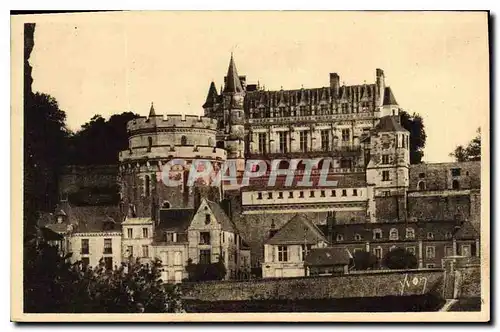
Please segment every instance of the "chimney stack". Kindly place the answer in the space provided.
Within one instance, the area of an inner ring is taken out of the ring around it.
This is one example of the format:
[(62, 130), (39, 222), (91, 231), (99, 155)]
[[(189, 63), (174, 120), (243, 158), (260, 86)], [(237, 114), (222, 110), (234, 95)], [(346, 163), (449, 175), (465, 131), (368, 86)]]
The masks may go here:
[(384, 72), (382, 69), (378, 68), (376, 70), (376, 79), (377, 93), (379, 104), (379, 106), (381, 106), (383, 101), (385, 88), (385, 77)]
[(336, 73), (330, 73), (330, 87), (333, 89), (335, 96), (338, 96), (339, 92), (340, 84), (340, 79), (338, 74)]
[(328, 211), (327, 220), (327, 236), (328, 240), (330, 243), (331, 244), (333, 243), (334, 227), (336, 223), (336, 216), (335, 211)]

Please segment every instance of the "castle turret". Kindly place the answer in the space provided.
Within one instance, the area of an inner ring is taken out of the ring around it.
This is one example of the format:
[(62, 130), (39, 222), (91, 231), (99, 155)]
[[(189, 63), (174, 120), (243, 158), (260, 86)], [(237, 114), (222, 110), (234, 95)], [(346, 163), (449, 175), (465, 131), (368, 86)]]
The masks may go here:
[(214, 82), (212, 81), (210, 85), (206, 100), (202, 107), (203, 107), (205, 112), (205, 116), (212, 116), (214, 111), (214, 107), (216, 106), (218, 93)]
[(238, 164), (243, 164), (245, 147), (244, 136), (245, 135), (244, 128), (245, 119), (243, 107), (245, 92), (237, 72), (236, 66), (232, 54), (231, 57), (225, 82), (223, 93), (224, 101), (224, 110), (227, 115), (227, 135), (225, 144), (228, 154), (228, 159), (233, 159), (240, 160), (243, 162)]
[[(370, 157), (366, 172), (367, 184), (370, 188), (372, 203), (376, 202), (379, 207), (375, 209), (375, 204), (369, 204), (369, 212), (372, 217), (370, 221), (405, 220), (406, 202), (406, 194), (409, 184), (409, 132), (401, 126), (399, 115), (389, 115), (381, 118), (379, 122), (375, 127), (371, 138)], [(375, 215), (375, 210), (380, 211), (385, 211), (384, 214)]]
[(394, 96), (390, 87), (385, 87), (384, 92), (383, 102), (381, 107), (380, 108), (380, 117), (391, 116), (398, 116), (399, 114), (399, 106)]

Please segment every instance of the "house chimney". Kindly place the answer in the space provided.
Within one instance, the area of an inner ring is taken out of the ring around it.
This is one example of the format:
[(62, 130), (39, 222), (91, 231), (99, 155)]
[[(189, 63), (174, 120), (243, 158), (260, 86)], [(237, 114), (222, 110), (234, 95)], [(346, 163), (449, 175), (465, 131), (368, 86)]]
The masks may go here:
[(272, 219), (271, 226), (269, 233), (269, 238), (271, 238), (276, 234), (278, 230), (277, 231), (276, 226), (274, 220), (275, 219)]
[(338, 96), (339, 92), (340, 84), (340, 79), (338, 74), (336, 73), (330, 73), (330, 85), (331, 89), (333, 89), (335, 96)]
[(334, 227), (336, 223), (336, 215), (335, 211), (328, 211), (327, 220), (327, 238), (331, 245), (332, 242), (333, 244), (334, 234)]
[(385, 77), (384, 72), (382, 69), (378, 68), (376, 70), (376, 80), (378, 105), (381, 106), (383, 102), (385, 89)]

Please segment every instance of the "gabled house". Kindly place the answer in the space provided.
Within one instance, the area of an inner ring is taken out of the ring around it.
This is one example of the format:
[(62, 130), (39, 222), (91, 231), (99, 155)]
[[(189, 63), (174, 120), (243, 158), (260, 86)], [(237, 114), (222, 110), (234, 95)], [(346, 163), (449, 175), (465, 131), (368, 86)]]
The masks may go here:
[(305, 259), (306, 275), (311, 276), (324, 275), (347, 274), (348, 270), (353, 258), (352, 254), (348, 250), (347, 248), (326, 247), (324, 248), (315, 248), (311, 249)]
[(328, 240), (321, 230), (306, 216), (302, 214), (296, 214), (281, 228), (271, 237), (264, 243), (264, 262), (262, 265), (262, 274), (263, 278), (283, 277), (294, 277), (305, 276), (304, 259), (312, 248), (322, 248), (327, 246)]

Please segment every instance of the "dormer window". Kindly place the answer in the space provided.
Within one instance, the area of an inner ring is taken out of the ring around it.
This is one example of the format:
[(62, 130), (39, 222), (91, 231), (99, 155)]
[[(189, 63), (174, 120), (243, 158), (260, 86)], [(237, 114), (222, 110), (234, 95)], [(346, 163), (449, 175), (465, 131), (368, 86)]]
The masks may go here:
[(434, 239), (434, 234), (432, 232), (428, 232), (427, 235), (427, 239), (431, 240)]
[(354, 236), (354, 240), (359, 241), (363, 240), (362, 239), (362, 236), (359, 234), (355, 234)]
[(380, 229), (377, 229), (373, 230), (373, 239), (378, 240), (378, 239), (382, 239), (382, 230)]
[(398, 240), (399, 236), (398, 235), (398, 230), (394, 228), (393, 227), (390, 231), (390, 240)]
[(414, 239), (415, 237), (415, 232), (413, 228), (406, 228), (406, 238), (409, 239)]
[(337, 234), (336, 239), (338, 241), (343, 241), (344, 239), (342, 234)]

